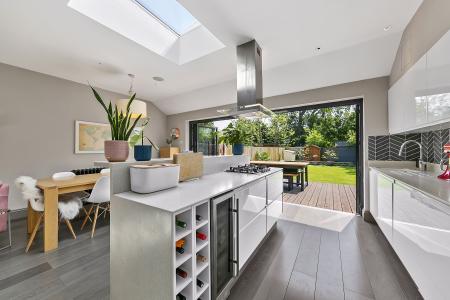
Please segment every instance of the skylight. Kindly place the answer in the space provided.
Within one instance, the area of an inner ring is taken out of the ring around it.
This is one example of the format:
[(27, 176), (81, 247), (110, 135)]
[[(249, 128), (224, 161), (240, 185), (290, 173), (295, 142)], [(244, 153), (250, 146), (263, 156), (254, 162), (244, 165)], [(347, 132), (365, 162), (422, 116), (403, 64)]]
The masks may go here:
[(195, 28), (201, 24), (179, 3), (175, 0), (134, 0), (141, 6), (149, 13), (158, 19), (173, 31), (180, 36)]

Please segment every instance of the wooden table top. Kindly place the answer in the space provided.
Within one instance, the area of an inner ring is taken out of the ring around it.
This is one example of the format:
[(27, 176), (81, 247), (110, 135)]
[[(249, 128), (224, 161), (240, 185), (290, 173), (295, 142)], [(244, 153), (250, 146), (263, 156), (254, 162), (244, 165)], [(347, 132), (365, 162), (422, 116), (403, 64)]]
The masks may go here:
[(309, 165), (309, 162), (304, 162), (294, 161), (288, 162), (290, 161), (250, 161), (251, 164), (263, 165), (276, 167), (293, 168), (303, 168)]
[(97, 174), (78, 175), (71, 179), (67, 180), (58, 180), (56, 181), (51, 178), (38, 179), (37, 183), (37, 187), (42, 188), (40, 189), (51, 188), (62, 188), (78, 186), (86, 185), (91, 184), (95, 184), (98, 179), (103, 175), (99, 173), (95, 173)]

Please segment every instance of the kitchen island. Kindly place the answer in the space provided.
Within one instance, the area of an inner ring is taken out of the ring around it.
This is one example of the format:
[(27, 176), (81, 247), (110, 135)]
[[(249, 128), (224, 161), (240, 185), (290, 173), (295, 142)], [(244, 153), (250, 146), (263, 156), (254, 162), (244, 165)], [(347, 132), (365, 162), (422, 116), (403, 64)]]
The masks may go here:
[[(224, 260), (216, 259), (224, 256), (226, 263), (231, 262), (235, 271), (229, 276), (235, 279), (275, 225), (282, 212), (282, 169), (272, 168), (269, 172), (257, 174), (245, 174), (222, 172), (205, 175), (197, 180), (180, 183), (178, 187), (149, 194), (138, 194), (129, 191), (113, 195), (111, 201), (111, 299), (175, 299), (179, 293), (188, 299), (213, 299), (220, 296), (225, 298), (234, 280), (230, 280), (225, 286), (220, 285), (226, 280), (222, 272), (217, 272)], [(231, 243), (227, 249), (227, 253), (222, 252), (223, 241)], [(178, 252), (177, 243), (183, 244), (183, 252)], [(223, 213), (231, 213), (225, 220)], [(219, 199), (221, 204), (215, 204)]]

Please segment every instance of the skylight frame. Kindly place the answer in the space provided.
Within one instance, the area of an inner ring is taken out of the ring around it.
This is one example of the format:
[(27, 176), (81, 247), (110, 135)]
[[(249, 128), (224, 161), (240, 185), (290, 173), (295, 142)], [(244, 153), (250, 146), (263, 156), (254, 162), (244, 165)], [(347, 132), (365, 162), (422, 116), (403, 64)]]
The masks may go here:
[(141, 9), (152, 17), (171, 32), (178, 37), (178, 38), (201, 25), (201, 24), (196, 18), (192, 16), (198, 24), (185, 32), (181, 33), (179, 33), (169, 24), (156, 14), (152, 12), (152, 11), (148, 9), (137, 0), (130, 0), (133, 2)]

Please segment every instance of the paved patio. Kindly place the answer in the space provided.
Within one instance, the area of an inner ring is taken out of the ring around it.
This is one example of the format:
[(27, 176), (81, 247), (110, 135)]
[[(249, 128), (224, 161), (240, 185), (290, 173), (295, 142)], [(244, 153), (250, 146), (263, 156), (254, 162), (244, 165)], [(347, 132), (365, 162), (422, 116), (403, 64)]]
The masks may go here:
[(285, 192), (283, 196), (284, 202), (322, 208), (351, 213), (356, 213), (356, 190), (354, 185), (335, 184), (315, 182), (310, 182), (303, 193), (300, 188), (296, 188), (291, 191)]

